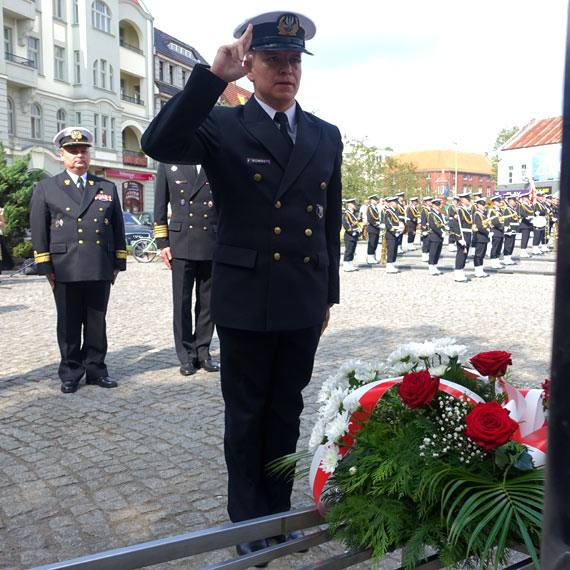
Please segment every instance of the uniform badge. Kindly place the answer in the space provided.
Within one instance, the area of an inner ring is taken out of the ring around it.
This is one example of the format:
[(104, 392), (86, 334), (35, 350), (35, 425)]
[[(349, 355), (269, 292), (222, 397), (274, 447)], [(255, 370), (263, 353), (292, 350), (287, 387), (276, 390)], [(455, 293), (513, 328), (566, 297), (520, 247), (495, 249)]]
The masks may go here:
[(96, 200), (110, 202), (112, 201), (112, 196), (110, 195), (99, 193), (101, 194), (96, 194), (94, 198)]
[(89, 185), (93, 186), (94, 185), (94, 181), (92, 180), (88, 180)]
[(319, 220), (323, 218), (324, 214), (324, 206), (320, 205), (321, 204), (316, 204), (316, 215)]
[(82, 135), (81, 131), (77, 130), (72, 130), (70, 134), (70, 137), (75, 141), (80, 141), (82, 137)]
[(175, 184), (179, 185), (177, 184), (185, 184), (188, 182), (185, 180), (176, 180), (175, 183)]
[(109, 220), (110, 219), (106, 218), (104, 220), (105, 225), (109, 225)]
[(62, 219), (57, 219), (55, 222), (55, 227), (57, 228), (63, 226), (63, 222), (64, 223)]
[(279, 35), (292, 36), (296, 36), (299, 29), (299, 21), (297, 17), (293, 14), (287, 14), (282, 16), (279, 20), (278, 25), (278, 31)]
[(65, 179), (64, 182), (65, 185), (69, 186), (71, 183), (71, 181), (69, 179)]
[(172, 165), (171, 168), (172, 171), (177, 171), (178, 167), (176, 165)]
[(186, 202), (185, 199), (181, 199), (180, 201), (180, 205), (183, 206), (187, 203)]

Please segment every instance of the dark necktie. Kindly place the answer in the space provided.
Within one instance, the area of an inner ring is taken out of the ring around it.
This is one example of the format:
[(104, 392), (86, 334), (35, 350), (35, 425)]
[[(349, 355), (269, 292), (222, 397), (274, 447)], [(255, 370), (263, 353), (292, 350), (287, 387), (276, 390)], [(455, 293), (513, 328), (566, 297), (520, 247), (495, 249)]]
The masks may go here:
[(279, 125), (281, 134), (285, 141), (290, 152), (293, 148), (294, 144), (288, 132), (288, 122), (287, 115), (283, 112), (276, 112), (274, 118), (275, 122)]
[(84, 191), (84, 187), (83, 178), (81, 177), (79, 177), (78, 182), (78, 188), (80, 192), (80, 195), (83, 195)]

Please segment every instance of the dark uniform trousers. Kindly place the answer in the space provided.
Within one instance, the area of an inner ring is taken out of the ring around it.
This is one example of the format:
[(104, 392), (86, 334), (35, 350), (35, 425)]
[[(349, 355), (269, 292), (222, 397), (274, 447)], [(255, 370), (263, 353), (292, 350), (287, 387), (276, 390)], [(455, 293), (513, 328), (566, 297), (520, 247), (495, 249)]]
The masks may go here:
[(458, 243), (455, 261), (455, 269), (460, 270), (464, 269), (469, 252), (469, 249), (471, 245), (471, 241), (472, 237), (471, 231), (465, 231), (465, 228), (463, 231), (463, 241), (465, 241), (466, 245), (462, 246)]
[[(214, 326), (211, 316), (212, 262), (216, 240), (217, 216), (209, 183), (203, 170), (198, 174), (194, 165), (173, 165), (161, 163), (158, 167), (155, 188), (155, 237), (160, 248), (170, 247), (172, 256), (173, 318), (173, 329), (176, 352), (181, 365), (197, 364), (197, 360), (210, 359), (209, 350), (213, 334)], [(170, 204), (172, 215), (168, 225), (168, 204)], [(195, 289), (195, 306), (191, 305)]]
[(415, 238), (417, 227), (417, 222), (410, 220), (408, 220), (408, 244), (413, 244), (415, 240)]
[(387, 249), (386, 262), (389, 263), (395, 263), (397, 259), (398, 237), (394, 233), (390, 231), (386, 231), (386, 235), (385, 238), (387, 241), (386, 245)]
[(506, 257), (512, 255), (514, 248), (516, 236), (516, 234), (512, 233), (514, 234), (505, 234), (504, 239), (504, 244), (503, 253)]
[(491, 242), (491, 248), (490, 259), (496, 259), (500, 257), (503, 244), (505, 237), (502, 231), (495, 229), (493, 231), (493, 236)]
[(228, 513), (233, 522), (288, 509), (291, 483), (277, 483), (266, 474), (266, 461), (295, 450), (302, 399), (301, 391), (310, 378), (321, 326), (326, 317), (327, 303), (339, 302), (339, 278), (341, 211), (341, 172), (342, 144), (339, 129), (297, 108), (297, 135), (292, 151), (274, 123), (253, 97), (246, 105), (229, 108), (213, 106), (228, 84), (197, 64), (184, 90), (166, 104), (141, 138), (144, 152), (160, 161), (178, 164), (202, 164), (211, 183), (218, 216), (217, 242), (213, 259), (212, 316), (220, 337), (221, 385), (226, 405), (224, 446), (228, 475)]
[(358, 240), (358, 235), (354, 235), (350, 232), (345, 232), (344, 236), (345, 248), (344, 256), (343, 260), (347, 262), (349, 261), (353, 261)]
[(88, 174), (85, 190), (81, 193), (66, 171), (56, 176), (41, 181), (36, 184), (30, 207), (30, 223), (35, 260), (40, 274), (55, 273), (55, 287), (53, 292), (57, 311), (57, 336), (61, 357), (58, 375), (63, 382), (78, 382), (85, 373), (89, 380), (108, 375), (105, 359), (107, 348), (106, 328), (105, 319), (114, 269), (126, 270), (126, 250), (122, 210), (115, 185), (110, 181)]

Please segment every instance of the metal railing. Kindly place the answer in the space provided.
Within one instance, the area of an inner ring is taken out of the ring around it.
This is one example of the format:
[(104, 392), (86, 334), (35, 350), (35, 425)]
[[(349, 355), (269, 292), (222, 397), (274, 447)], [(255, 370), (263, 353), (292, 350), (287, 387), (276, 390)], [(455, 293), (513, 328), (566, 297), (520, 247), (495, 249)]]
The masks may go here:
[(130, 44), (129, 44), (123, 40), (120, 40), (120, 46), (125, 47), (125, 48), (140, 54), (144, 56), (144, 51), (139, 48)]
[(5, 59), (8, 61), (36, 69), (36, 63), (32, 60), (22, 57), (11, 53), (5, 52)]
[[(228, 559), (203, 568), (203, 570), (241, 570), (255, 565), (262, 564), (329, 542), (331, 538), (326, 529), (321, 528), (325, 522), (316, 508), (296, 510), (173, 537), (140, 544), (34, 568), (33, 570), (132, 570), (210, 552), (248, 542), (278, 535), (297, 530), (313, 529), (311, 533), (306, 534), (300, 538), (275, 545), (244, 556)], [(361, 549), (339, 554), (307, 566), (302, 566), (300, 570), (341, 570), (370, 559), (371, 550)], [(439, 570), (444, 566), (435, 554), (418, 566), (416, 570)], [(534, 567), (530, 558), (509, 566), (510, 570), (532, 570)]]
[(144, 106), (144, 101), (139, 98), (141, 97), (134, 97), (126, 95), (122, 93), (121, 94), (121, 99), (132, 103)]

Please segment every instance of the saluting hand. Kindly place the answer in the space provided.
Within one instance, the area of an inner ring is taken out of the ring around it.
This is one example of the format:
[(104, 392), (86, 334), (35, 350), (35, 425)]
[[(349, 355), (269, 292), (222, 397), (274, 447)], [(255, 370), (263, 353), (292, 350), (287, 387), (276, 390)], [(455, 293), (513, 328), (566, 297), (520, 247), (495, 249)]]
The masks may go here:
[(225, 81), (230, 82), (239, 79), (245, 75), (247, 71), (244, 59), (251, 42), (253, 25), (249, 24), (243, 35), (233, 44), (221, 46), (218, 50), (212, 65), (210, 71)]

